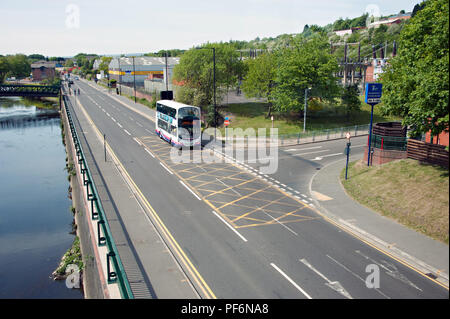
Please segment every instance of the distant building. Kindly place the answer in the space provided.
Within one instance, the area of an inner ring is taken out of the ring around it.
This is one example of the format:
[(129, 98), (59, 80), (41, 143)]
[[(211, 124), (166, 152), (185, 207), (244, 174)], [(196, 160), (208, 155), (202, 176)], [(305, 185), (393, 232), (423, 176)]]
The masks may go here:
[(335, 31), (335, 34), (339, 36), (343, 36), (348, 34), (352, 34), (353, 30), (352, 32), (352, 29), (347, 29), (345, 30), (341, 30)]
[(411, 17), (411, 13), (406, 13), (404, 14), (400, 14), (393, 16), (390, 17), (386, 19), (373, 22), (368, 25), (369, 28), (374, 28), (379, 27), (379, 26), (384, 24), (388, 26), (392, 25), (393, 24), (398, 24), (402, 22), (404, 20), (410, 19)]
[(101, 59), (95, 59), (93, 65), (93, 69), (96, 70), (98, 69), (101, 63)]
[(170, 78), (175, 65), (179, 64), (179, 58), (175, 57), (167, 57), (167, 75), (166, 74), (166, 66), (164, 57), (151, 57), (141, 56), (134, 58), (134, 67), (133, 64), (133, 58), (127, 57), (116, 58), (112, 59), (109, 65), (109, 71), (110, 79), (116, 79), (119, 83), (131, 86), (133, 85), (135, 80), (137, 86), (144, 86), (144, 80), (150, 80), (164, 82), (166, 81), (166, 76)]
[(56, 74), (55, 71), (56, 66), (57, 62), (55, 61), (38, 61), (36, 62), (31, 64), (31, 66), (33, 81), (41, 81), (48, 78), (54, 78)]
[(365, 29), (365, 27), (351, 27), (353, 28), (342, 30), (334, 31), (336, 35), (340, 36), (349, 35), (356, 31), (363, 29)]

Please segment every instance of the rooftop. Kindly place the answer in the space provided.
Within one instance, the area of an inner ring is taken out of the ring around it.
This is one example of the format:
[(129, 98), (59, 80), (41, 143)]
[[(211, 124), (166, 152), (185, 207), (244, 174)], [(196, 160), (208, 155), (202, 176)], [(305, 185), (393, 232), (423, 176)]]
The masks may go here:
[[(135, 57), (134, 60), (134, 64), (137, 65), (165, 65), (165, 58), (163, 57), (151, 57), (141, 56), (139, 57)], [(133, 65), (133, 58), (129, 57), (121, 57), (120, 60), (120, 64), (123, 65)], [(179, 62), (180, 58), (176, 57), (168, 57), (167, 60), (168, 65), (172, 65), (180, 63)], [(114, 60), (112, 61), (116, 60), (118, 59), (112, 59)]]

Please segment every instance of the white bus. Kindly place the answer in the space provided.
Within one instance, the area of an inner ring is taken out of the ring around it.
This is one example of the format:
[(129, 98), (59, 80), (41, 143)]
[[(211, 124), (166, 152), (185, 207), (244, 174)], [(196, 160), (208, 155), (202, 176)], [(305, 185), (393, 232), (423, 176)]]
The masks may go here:
[(170, 100), (161, 100), (156, 103), (157, 108), (156, 112), (155, 131), (157, 135), (168, 142), (173, 146), (181, 147), (184, 146), (196, 146), (201, 144), (201, 131), (200, 108), (184, 104)]

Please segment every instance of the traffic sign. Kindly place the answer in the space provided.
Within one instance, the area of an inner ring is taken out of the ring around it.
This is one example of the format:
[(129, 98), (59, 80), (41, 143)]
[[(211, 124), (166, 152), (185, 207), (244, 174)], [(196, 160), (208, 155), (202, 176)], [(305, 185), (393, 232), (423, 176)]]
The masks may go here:
[(228, 126), (230, 124), (229, 120), (225, 120), (224, 123), (225, 126)]
[(347, 132), (346, 134), (346, 138), (349, 139), (350, 139), (351, 135), (350, 132)]
[(382, 84), (380, 83), (366, 83), (365, 96), (365, 103), (373, 105), (377, 104), (381, 102), (382, 90)]
[(365, 98), (365, 103), (370, 104), (371, 106), (371, 114), (369, 132), (368, 156), (368, 163), (367, 165), (369, 166), (370, 153), (371, 147), (372, 134), (373, 114), (374, 105), (380, 103), (382, 94), (382, 84), (380, 83), (366, 83)]

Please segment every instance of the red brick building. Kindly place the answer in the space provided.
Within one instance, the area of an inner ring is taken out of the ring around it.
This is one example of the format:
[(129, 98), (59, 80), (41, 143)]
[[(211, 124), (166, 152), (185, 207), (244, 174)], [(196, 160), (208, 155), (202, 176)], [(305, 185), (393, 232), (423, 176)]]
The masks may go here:
[(41, 61), (37, 61), (39, 62), (32, 63), (31, 65), (33, 81), (41, 81), (48, 78), (54, 78), (56, 74), (55, 71), (55, 66), (56, 66), (55, 62)]
[[(441, 132), (438, 136), (433, 136), (433, 139), (432, 144), (436, 144), (445, 146), (449, 146), (449, 130)], [(430, 132), (427, 132), (425, 136), (425, 141), (429, 143), (430, 143), (431, 136)]]

